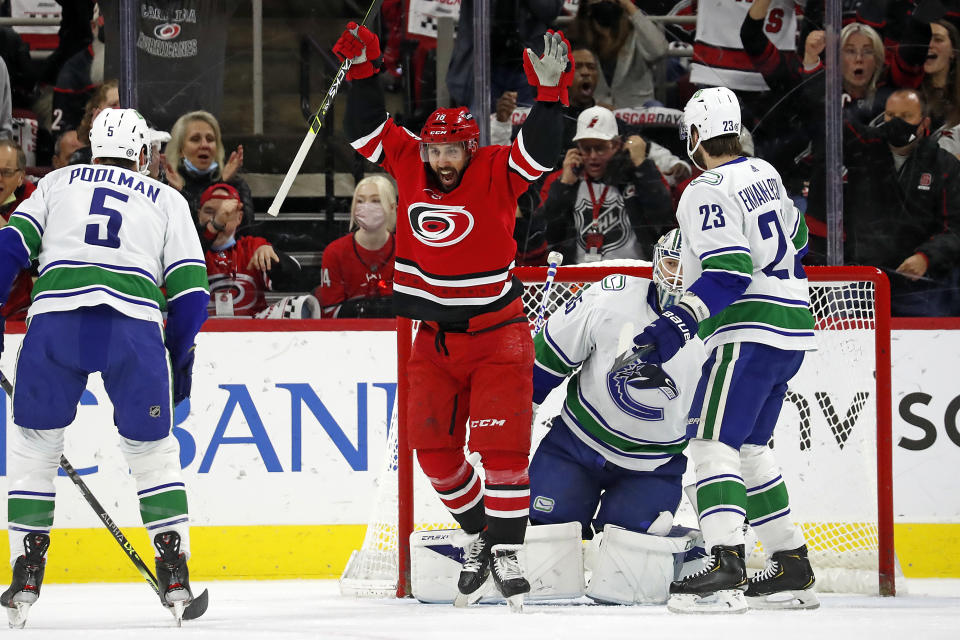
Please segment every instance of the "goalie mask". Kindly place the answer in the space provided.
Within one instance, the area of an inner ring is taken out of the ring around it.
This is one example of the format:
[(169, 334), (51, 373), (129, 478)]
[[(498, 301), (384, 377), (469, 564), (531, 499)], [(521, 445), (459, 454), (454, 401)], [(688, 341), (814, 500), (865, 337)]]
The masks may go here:
[(146, 160), (141, 164), (141, 151), (145, 151), (149, 144), (148, 135), (149, 128), (143, 116), (136, 109), (117, 109), (109, 108), (101, 111), (93, 121), (89, 135), (93, 159), (102, 158), (111, 158), (135, 162), (138, 172), (147, 165)]
[[(695, 160), (694, 156), (702, 141), (733, 134), (739, 136), (741, 129), (741, 114), (738, 99), (732, 91), (724, 87), (713, 87), (698, 90), (686, 104), (680, 129), (680, 138), (686, 142), (687, 156), (702, 170), (707, 170)], [(693, 144), (692, 127), (697, 129), (697, 141)]]
[(683, 292), (683, 277), (681, 263), (681, 235), (679, 229), (674, 229), (663, 235), (654, 246), (653, 267), (653, 280), (657, 289), (659, 305), (662, 310), (677, 303)]

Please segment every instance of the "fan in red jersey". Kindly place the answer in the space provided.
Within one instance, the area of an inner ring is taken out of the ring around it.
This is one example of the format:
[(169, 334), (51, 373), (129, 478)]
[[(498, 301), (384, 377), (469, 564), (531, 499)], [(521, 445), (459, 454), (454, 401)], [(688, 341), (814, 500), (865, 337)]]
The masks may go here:
[(217, 183), (207, 188), (201, 196), (197, 222), (201, 229), (217, 232), (209, 244), (204, 243), (211, 298), (209, 312), (211, 316), (251, 316), (267, 308), (265, 292), (272, 289), (274, 279), (281, 282), (292, 279), (300, 270), (299, 264), (289, 256), (276, 252), (265, 238), (250, 236), (235, 237), (235, 233), (243, 218), (243, 206), (238, 191), (227, 183)]
[(397, 195), (393, 183), (385, 175), (371, 175), (362, 179), (356, 186), (352, 203), (350, 228), (355, 231), (328, 244), (323, 252), (321, 282), (313, 293), (320, 301), (323, 317), (392, 317), (392, 283), (394, 274), (395, 238)]
[[(529, 504), (528, 454), (530, 450), (533, 349), (530, 329), (520, 301), (522, 286), (512, 273), (517, 249), (513, 236), (518, 195), (552, 167), (561, 150), (563, 108), (573, 76), (573, 61), (562, 33), (546, 32), (542, 57), (526, 49), (523, 70), (537, 93), (537, 101), (512, 145), (479, 147), (475, 118), (466, 108), (438, 109), (429, 118), (419, 137), (395, 123), (387, 114), (373, 63), (380, 52), (376, 35), (352, 22), (333, 48), (341, 60), (350, 60), (348, 105), (344, 122), (353, 147), (365, 158), (382, 166), (398, 183), (397, 247), (393, 290), (394, 309), (398, 316), (422, 320), (408, 365), (406, 406), (411, 446), (417, 450), (417, 460), (443, 502), (464, 531), (464, 564), (459, 583), (458, 605), (476, 602), (490, 573), (499, 591), (518, 609), (530, 588), (515, 555), (524, 540)], [(486, 485), (463, 454), (469, 424), (469, 448), (482, 456)]]

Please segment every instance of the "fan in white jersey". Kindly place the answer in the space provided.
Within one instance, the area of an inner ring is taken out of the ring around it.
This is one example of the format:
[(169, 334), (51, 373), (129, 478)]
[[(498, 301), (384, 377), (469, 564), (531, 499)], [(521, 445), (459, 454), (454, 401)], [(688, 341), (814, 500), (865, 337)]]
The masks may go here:
[[(641, 360), (654, 363), (669, 362), (689, 338), (699, 334), (708, 351), (688, 418), (689, 454), (695, 465), (697, 510), (710, 561), (704, 570), (671, 585), (670, 610), (740, 612), (750, 606), (814, 607), (820, 604), (812, 590), (814, 578), (801, 531), (791, 521), (787, 491), (769, 445), (789, 381), (800, 368), (806, 350), (814, 349), (814, 320), (810, 311), (807, 281), (801, 261), (806, 252), (807, 232), (803, 217), (792, 204), (775, 169), (763, 160), (743, 157), (739, 148), (740, 111), (736, 96), (727, 88), (710, 88), (697, 91), (685, 107), (683, 128), (689, 157), (705, 172), (690, 183), (680, 200), (677, 217), (684, 240), (682, 256), (686, 289), (677, 304), (665, 309), (661, 317), (634, 338)], [(747, 580), (744, 558), (743, 522), (747, 516), (770, 557), (768, 568)]]
[[(15, 276), (35, 259), (40, 263), (28, 328), (17, 358), (13, 412), (15, 426), (8, 434), (8, 523), (13, 581), (0, 598), (14, 627), (25, 624), (27, 611), (39, 595), (54, 516), (55, 478), (64, 443), (64, 430), (73, 422), (89, 373), (100, 372), (113, 407), (122, 450), (137, 485), (142, 520), (157, 550), (156, 568), (161, 602), (179, 618), (195, 601), (188, 581), (189, 519), (177, 441), (171, 434), (174, 406), (190, 395), (194, 339), (205, 319), (208, 295), (205, 261), (187, 203), (177, 191), (140, 173), (147, 159), (147, 124), (134, 109), (105, 109), (94, 120), (90, 134), (94, 165), (71, 165), (51, 172), (38, 183), (36, 191), (18, 207), (0, 233), (0, 303), (5, 301)], [(160, 311), (169, 311), (165, 331)], [(203, 612), (198, 606), (186, 618)]]
[(656, 526), (659, 536), (668, 531), (682, 495), (681, 477), (686, 467), (686, 419), (705, 354), (702, 343), (695, 337), (666, 365), (638, 362), (614, 373), (609, 370), (622, 350), (621, 342), (658, 318), (662, 307), (672, 305), (683, 291), (680, 267), (680, 233), (673, 229), (655, 244), (654, 280), (614, 274), (585, 289), (551, 317), (541, 332), (535, 337), (534, 402), (540, 404), (549, 392), (570, 376), (562, 411), (537, 449), (530, 467), (531, 494), (530, 519), (534, 525), (578, 521), (586, 540), (610, 524), (644, 534), (663, 512), (668, 512)]

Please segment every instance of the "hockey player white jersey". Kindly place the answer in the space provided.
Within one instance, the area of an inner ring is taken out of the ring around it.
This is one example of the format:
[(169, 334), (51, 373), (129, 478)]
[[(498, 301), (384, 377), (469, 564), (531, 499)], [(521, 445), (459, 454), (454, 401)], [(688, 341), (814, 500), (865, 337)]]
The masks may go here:
[(801, 261), (806, 252), (807, 228), (802, 214), (793, 206), (775, 169), (763, 159), (741, 157), (699, 175), (685, 190), (678, 205), (677, 218), (684, 233), (681, 257), (684, 281), (689, 289), (704, 274), (711, 272), (728, 273), (751, 278), (746, 291), (730, 305), (700, 322), (698, 334), (709, 350), (727, 343), (744, 341), (760, 343), (787, 350), (815, 350), (813, 317), (810, 308), (808, 282)]
[(198, 235), (186, 201), (175, 189), (132, 170), (106, 165), (72, 165), (52, 172), (40, 180), (34, 193), (18, 207), (7, 224), (18, 232), (31, 259), (39, 259), (39, 278), (33, 288), (33, 301), (28, 315), (106, 304), (130, 317), (160, 322), (167, 301), (192, 291), (207, 290), (206, 266)]
[(662, 366), (639, 362), (614, 373), (609, 371), (620, 352), (620, 335), (633, 336), (657, 318), (655, 285), (649, 279), (613, 274), (586, 289), (553, 314), (535, 339), (536, 357), (534, 377), (536, 390), (547, 384), (551, 388), (572, 374), (560, 417), (576, 436), (610, 462), (627, 469), (642, 471), (654, 470), (685, 448), (687, 415), (706, 354), (702, 342), (696, 338), (690, 340), (672, 360)]

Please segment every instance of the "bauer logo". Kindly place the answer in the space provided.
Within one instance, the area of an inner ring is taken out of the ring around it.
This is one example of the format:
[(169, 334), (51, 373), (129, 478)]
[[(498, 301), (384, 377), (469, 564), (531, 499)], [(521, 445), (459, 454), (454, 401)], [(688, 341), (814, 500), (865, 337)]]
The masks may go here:
[(472, 230), (474, 226), (474, 219), (471, 213), (462, 207), (444, 207), (426, 203), (414, 203), (408, 207), (408, 215), (411, 227), (416, 238), (425, 245), (436, 247), (449, 246), (457, 243), (464, 239)]
[(176, 38), (180, 35), (181, 31), (180, 25), (173, 23), (166, 23), (155, 26), (154, 30), (154, 36), (161, 40), (171, 40)]

